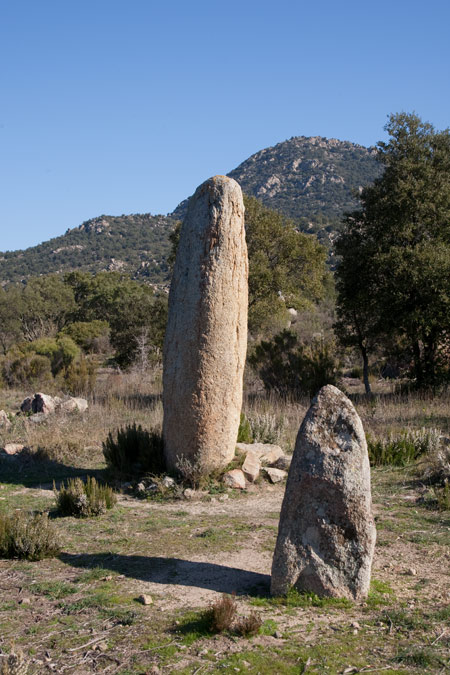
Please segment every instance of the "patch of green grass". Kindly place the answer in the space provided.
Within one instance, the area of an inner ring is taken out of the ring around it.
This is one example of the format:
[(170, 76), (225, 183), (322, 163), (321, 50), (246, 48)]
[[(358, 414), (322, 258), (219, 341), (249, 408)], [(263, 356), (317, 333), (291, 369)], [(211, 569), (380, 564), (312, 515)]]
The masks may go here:
[(91, 583), (103, 579), (108, 576), (112, 576), (115, 575), (111, 571), (100, 566), (96, 566), (82, 573), (76, 580), (77, 583)]
[(189, 612), (176, 622), (172, 630), (173, 633), (180, 637), (182, 643), (188, 646), (200, 639), (206, 637), (210, 637), (214, 634), (211, 627), (211, 612), (207, 610), (203, 610), (199, 611), (193, 611)]
[(60, 599), (77, 592), (77, 589), (75, 585), (61, 581), (45, 581), (30, 585), (30, 591), (35, 594), (48, 596), (52, 599)]
[(272, 619), (268, 619), (264, 621), (259, 630), (260, 635), (274, 635), (275, 633), (278, 629), (278, 624)]
[(348, 598), (340, 598), (320, 597), (311, 592), (301, 592), (294, 588), (290, 588), (286, 596), (274, 597), (256, 597), (251, 599), (250, 602), (253, 605), (262, 607), (267, 606), (283, 606), (289, 608), (303, 608), (316, 607), (321, 608), (336, 607), (344, 609), (352, 608), (353, 604)]
[(439, 664), (446, 666), (430, 648), (420, 648), (413, 647), (409, 648), (405, 648), (399, 651), (393, 660), (420, 668), (426, 668), (435, 666)]
[(375, 579), (371, 579), (370, 590), (366, 602), (368, 608), (373, 609), (390, 603), (395, 600), (395, 595), (393, 590), (389, 583)]

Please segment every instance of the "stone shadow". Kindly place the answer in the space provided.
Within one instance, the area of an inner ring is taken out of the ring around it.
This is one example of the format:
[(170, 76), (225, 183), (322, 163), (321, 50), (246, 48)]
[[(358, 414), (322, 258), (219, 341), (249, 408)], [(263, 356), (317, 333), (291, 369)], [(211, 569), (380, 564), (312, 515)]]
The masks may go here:
[(106, 552), (97, 554), (75, 554), (63, 553), (59, 556), (61, 561), (73, 567), (90, 569), (100, 567), (137, 580), (159, 584), (166, 584), (197, 587), (223, 593), (263, 597), (269, 595), (270, 583), (270, 575), (208, 562), (198, 562), (175, 558), (115, 554)]
[(59, 490), (62, 481), (79, 476), (85, 479), (88, 475), (104, 481), (107, 476), (107, 469), (98, 469), (78, 468), (53, 460), (42, 457), (25, 448), (12, 456), (0, 451), (0, 481), (7, 484), (21, 485), (29, 487), (53, 490), (53, 480)]

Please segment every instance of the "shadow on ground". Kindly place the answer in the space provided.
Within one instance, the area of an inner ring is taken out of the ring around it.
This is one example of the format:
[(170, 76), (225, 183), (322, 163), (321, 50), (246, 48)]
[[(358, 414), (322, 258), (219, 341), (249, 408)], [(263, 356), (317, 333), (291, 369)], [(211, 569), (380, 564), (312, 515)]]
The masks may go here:
[(174, 558), (142, 556), (132, 555), (128, 556), (110, 553), (90, 554), (72, 554), (64, 553), (60, 555), (60, 560), (73, 567), (90, 569), (98, 567), (119, 573), (131, 578), (156, 584), (190, 586), (226, 593), (239, 595), (262, 596), (268, 595), (270, 584), (270, 576), (255, 572), (208, 562), (198, 562)]
[(23, 485), (27, 487), (37, 487), (52, 490), (54, 480), (58, 489), (62, 481), (78, 476), (80, 477), (93, 476), (99, 479), (105, 479), (107, 473), (105, 469), (96, 469), (78, 468), (56, 461), (44, 458), (37, 457), (25, 447), (22, 451), (14, 455), (9, 456), (4, 453), (0, 453), (0, 482), (8, 484)]

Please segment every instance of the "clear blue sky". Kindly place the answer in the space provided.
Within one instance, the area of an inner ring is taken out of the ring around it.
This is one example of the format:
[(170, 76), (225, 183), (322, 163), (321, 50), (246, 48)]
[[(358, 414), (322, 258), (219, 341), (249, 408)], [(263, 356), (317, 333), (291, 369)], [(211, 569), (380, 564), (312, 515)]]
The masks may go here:
[(383, 127), (390, 112), (414, 111), (439, 129), (449, 126), (450, 6), (449, 0), (306, 1), (282, 0), (207, 0), (0, 0), (0, 250), (23, 248), (43, 241), (98, 215), (144, 212), (168, 213), (209, 176), (230, 171), (254, 152), (291, 137), (319, 135), (371, 145), (384, 137)]

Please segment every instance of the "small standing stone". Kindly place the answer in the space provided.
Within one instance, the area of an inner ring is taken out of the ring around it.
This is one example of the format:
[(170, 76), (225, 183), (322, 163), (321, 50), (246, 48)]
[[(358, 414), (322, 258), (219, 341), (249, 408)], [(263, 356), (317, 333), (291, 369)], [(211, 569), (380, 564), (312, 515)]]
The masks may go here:
[(248, 451), (246, 457), (242, 466), (242, 470), (246, 479), (250, 482), (255, 482), (259, 476), (261, 465), (258, 455), (252, 451)]
[(224, 484), (228, 487), (235, 489), (246, 489), (246, 481), (245, 476), (242, 470), (238, 469), (234, 469), (229, 471), (224, 474), (223, 479)]
[(271, 595), (283, 595), (292, 587), (322, 596), (358, 599), (367, 596), (376, 535), (371, 505), (370, 471), (366, 440), (361, 421), (349, 399), (333, 385), (323, 387), (313, 401), (299, 431), (289, 473), (281, 512), (278, 535), (272, 568)]

